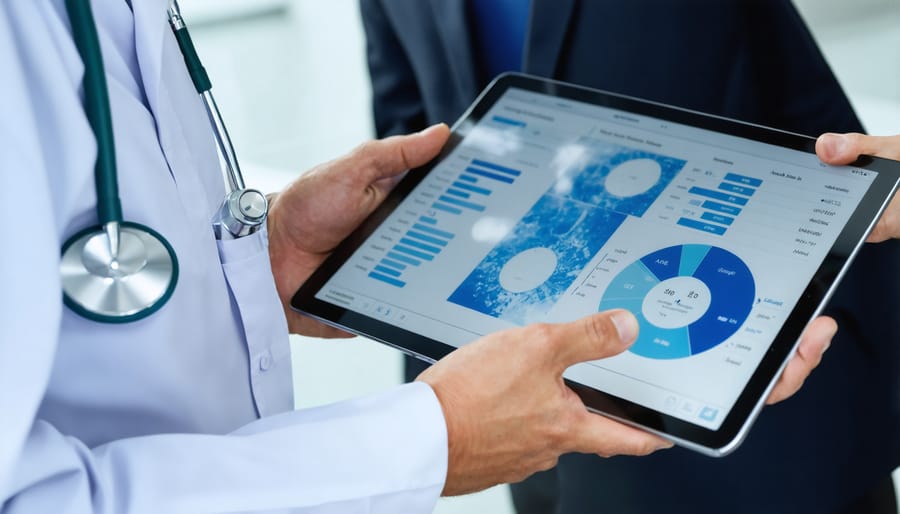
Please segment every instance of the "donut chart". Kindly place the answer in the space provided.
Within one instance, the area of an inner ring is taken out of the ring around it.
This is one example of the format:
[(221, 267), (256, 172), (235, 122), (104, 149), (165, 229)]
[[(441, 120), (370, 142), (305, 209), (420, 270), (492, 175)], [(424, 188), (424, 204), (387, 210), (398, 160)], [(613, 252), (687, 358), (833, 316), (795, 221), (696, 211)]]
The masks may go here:
[(640, 332), (637, 340), (629, 350), (633, 353), (650, 359), (677, 359), (699, 354), (716, 347), (736, 332), (748, 317), (755, 297), (755, 283), (749, 268), (739, 257), (724, 249), (707, 245), (689, 244), (664, 248), (644, 256), (628, 266), (615, 277), (603, 294), (599, 307), (601, 311), (614, 308), (624, 308), (635, 314), (640, 324)]

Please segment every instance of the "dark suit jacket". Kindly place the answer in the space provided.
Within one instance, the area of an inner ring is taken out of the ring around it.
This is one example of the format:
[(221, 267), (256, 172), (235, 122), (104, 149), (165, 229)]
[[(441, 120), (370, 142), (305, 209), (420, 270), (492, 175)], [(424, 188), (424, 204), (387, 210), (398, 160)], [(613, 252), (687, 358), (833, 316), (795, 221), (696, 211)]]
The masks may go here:
[[(824, 361), (794, 398), (765, 410), (740, 450), (725, 459), (713, 459), (676, 448), (647, 458), (566, 456), (559, 463), (562, 512), (817, 513), (833, 513), (900, 464), (900, 248), (894, 243), (865, 246), (830, 305), (829, 313), (837, 318), (841, 329)], [(798, 13), (787, 0), (534, 0), (522, 71), (812, 135), (828, 131), (859, 131), (861, 126)], [(454, 122), (487, 82), (474, 58), (465, 4), (463, 0), (361, 0), (373, 89), (376, 128), (379, 136), (416, 131), (433, 122)]]

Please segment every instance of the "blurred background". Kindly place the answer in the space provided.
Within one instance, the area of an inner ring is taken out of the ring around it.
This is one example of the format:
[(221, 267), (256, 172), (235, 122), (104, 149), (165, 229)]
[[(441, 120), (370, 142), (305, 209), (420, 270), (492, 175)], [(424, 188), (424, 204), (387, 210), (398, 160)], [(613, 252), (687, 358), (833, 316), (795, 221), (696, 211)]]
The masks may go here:
[[(214, 90), (241, 159), (248, 185), (267, 191), (275, 191), (310, 167), (339, 156), (373, 135), (370, 88), (365, 59), (365, 43), (356, 0), (180, 0), (200, 54), (213, 79)], [(795, 0), (870, 134), (900, 134), (900, 0)], [(364, 339), (325, 341), (296, 337), (292, 341), (296, 406), (308, 407), (386, 389), (401, 381), (401, 355), (397, 351)], [(475, 495), (441, 500), (435, 513), (471, 513), (511, 514), (513, 510), (507, 487), (497, 487)], [(894, 479), (900, 480), (900, 469)]]

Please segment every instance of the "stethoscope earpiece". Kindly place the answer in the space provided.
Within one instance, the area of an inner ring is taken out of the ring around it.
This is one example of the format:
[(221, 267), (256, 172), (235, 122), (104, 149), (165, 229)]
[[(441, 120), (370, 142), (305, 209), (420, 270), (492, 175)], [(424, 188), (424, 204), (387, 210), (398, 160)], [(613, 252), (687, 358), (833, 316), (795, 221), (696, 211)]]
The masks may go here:
[(65, 304), (82, 316), (99, 322), (122, 323), (135, 321), (150, 315), (161, 307), (173, 293), (177, 282), (178, 265), (174, 250), (162, 236), (148, 227), (130, 222), (110, 222), (103, 226), (90, 227), (72, 236), (63, 247), (60, 268)]

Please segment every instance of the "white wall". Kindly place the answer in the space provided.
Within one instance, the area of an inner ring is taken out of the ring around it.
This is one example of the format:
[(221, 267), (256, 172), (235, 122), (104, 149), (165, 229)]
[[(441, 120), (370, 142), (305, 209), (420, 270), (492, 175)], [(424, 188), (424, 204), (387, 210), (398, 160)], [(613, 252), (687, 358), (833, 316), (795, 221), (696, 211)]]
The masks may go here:
[(814, 27), (818, 27), (841, 24), (850, 21), (851, 23), (869, 18), (873, 13), (889, 11), (898, 7), (898, 0), (794, 0), (794, 4), (802, 11), (807, 22)]
[(807, 20), (828, 61), (844, 87), (870, 133), (877, 134), (889, 134), (900, 133), (900, 0), (802, 0), (795, 2)]

